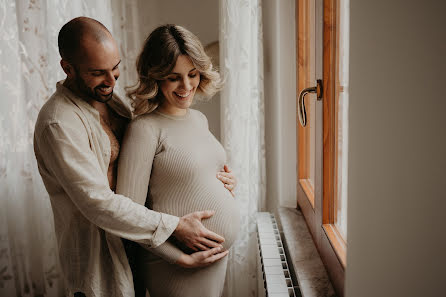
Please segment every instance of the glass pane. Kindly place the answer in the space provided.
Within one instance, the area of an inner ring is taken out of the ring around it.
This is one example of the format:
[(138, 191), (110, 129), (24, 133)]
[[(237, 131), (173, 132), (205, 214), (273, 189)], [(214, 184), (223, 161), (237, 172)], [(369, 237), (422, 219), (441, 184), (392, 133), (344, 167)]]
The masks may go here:
[[(308, 115), (308, 125), (307, 129), (309, 130), (308, 145), (308, 158), (309, 162), (308, 167), (308, 177), (309, 182), (314, 190), (315, 172), (315, 153), (316, 149), (315, 144), (315, 137), (316, 129), (315, 131), (316, 115), (316, 96), (313, 92), (312, 94), (307, 95), (306, 102), (309, 110)], [(316, 14), (316, 9), (315, 5), (316, 1), (311, 0), (307, 2), (309, 2), (308, 9), (309, 20), (308, 24), (309, 28), (308, 33), (309, 47), (308, 51), (309, 65), (308, 74), (306, 83), (306, 87), (312, 87), (316, 86), (316, 37), (316, 28), (315, 24)]]
[(347, 162), (348, 148), (348, 109), (349, 101), (348, 97), (349, 75), (349, 19), (349, 0), (338, 0), (338, 22), (337, 39), (337, 59), (336, 72), (337, 76), (336, 93), (336, 165), (335, 204), (335, 224), (342, 237), (346, 242), (347, 236), (347, 192), (348, 170)]
[(310, 184), (314, 190), (315, 172), (315, 149), (316, 151), (315, 142), (315, 116), (316, 96), (312, 94), (306, 96), (309, 97), (305, 99), (308, 107), (308, 111), (307, 115), (308, 117), (307, 129), (309, 130), (308, 157), (309, 161), (308, 168), (308, 174), (307, 178)]

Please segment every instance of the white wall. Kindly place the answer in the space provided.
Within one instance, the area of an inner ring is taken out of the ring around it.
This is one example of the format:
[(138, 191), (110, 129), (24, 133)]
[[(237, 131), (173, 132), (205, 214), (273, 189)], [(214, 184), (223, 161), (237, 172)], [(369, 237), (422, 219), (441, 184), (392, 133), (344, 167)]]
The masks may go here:
[(280, 1), (263, 1), (264, 56), (264, 86), (265, 108), (265, 128), (267, 187), (267, 209), (274, 212), (277, 206), (297, 207), (296, 194), (296, 104), (295, 100), (296, 96), (295, 15), (294, 0), (282, 0)]
[[(143, 0), (138, 0), (138, 7), (141, 21), (142, 19), (141, 40), (145, 40), (152, 31), (160, 25), (169, 23), (183, 26), (196, 35), (200, 40), (204, 46), (219, 39), (219, 4), (218, 0), (186, 0), (149, 1)], [(220, 98), (218, 93), (211, 101), (194, 105), (193, 108), (197, 109), (203, 112), (208, 118), (210, 131), (220, 140)]]
[(431, 297), (446, 296), (446, 186), (446, 98), (444, 88), (446, 84), (446, 20), (445, 16), (446, 6), (444, 1), (417, 1), (351, 0), (350, 115), (348, 234), (346, 297), (388, 296), (393, 297)]

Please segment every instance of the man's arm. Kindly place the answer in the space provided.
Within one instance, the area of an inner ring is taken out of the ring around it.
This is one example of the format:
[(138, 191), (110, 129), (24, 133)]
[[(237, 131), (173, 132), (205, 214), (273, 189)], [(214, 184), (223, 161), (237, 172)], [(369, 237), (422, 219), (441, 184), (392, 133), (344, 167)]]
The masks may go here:
[(150, 210), (126, 197), (115, 193), (110, 190), (107, 177), (101, 169), (96, 154), (91, 150), (88, 137), (85, 129), (75, 129), (73, 123), (65, 124), (57, 122), (48, 125), (36, 139), (36, 144), (46, 170), (54, 177), (84, 216), (95, 225), (117, 236), (152, 246), (157, 246), (165, 241), (178, 226), (179, 218)]

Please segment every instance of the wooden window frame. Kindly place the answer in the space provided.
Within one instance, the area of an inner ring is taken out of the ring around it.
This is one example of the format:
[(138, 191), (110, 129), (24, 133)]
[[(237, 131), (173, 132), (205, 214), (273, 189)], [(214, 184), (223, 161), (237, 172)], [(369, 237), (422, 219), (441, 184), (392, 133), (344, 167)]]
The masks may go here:
[[(298, 125), (298, 133), (297, 137), (298, 141), (297, 145), (298, 147), (298, 183), (304, 192), (310, 203), (312, 208), (315, 208), (314, 189), (310, 181), (309, 176), (310, 172), (309, 167), (310, 160), (309, 159), (309, 148), (308, 144), (310, 140), (310, 134), (308, 129), (304, 129), (301, 125)], [(302, 13), (298, 19), (302, 19), (301, 26), (298, 26), (296, 32), (296, 40), (298, 40), (298, 46), (296, 56), (300, 55), (304, 57), (312, 54), (310, 47), (309, 42), (300, 42), (303, 40), (307, 41), (310, 37), (310, 24), (309, 19), (305, 13)], [(300, 89), (301, 90), (306, 87), (309, 80), (308, 76), (312, 74), (305, 71), (300, 71), (301, 68), (298, 67), (297, 72), (297, 76), (299, 80), (297, 83), (297, 95)], [(296, 1), (296, 17), (298, 14), (298, 5), (306, 5), (306, 1)], [(301, 59), (296, 62), (305, 64), (306, 69), (311, 59)], [(307, 7), (303, 7), (302, 11), (310, 8)]]
[(336, 142), (338, 122), (336, 110), (339, 87), (337, 84), (337, 74), (339, 59), (337, 59), (339, 48), (338, 39), (339, 29), (337, 16), (338, 12), (338, 0), (324, 0), (324, 37), (323, 45), (324, 49), (323, 66), (324, 95), (323, 112), (323, 180), (323, 227), (326, 234), (332, 244), (338, 258), (344, 269), (346, 266), (346, 243), (334, 225), (337, 213), (337, 178), (336, 173), (338, 168), (336, 150), (337, 143)]
[[(305, 160), (308, 148), (306, 143), (309, 139), (308, 129), (303, 129), (299, 124), (298, 133), (298, 168), (297, 193), (298, 207), (300, 207), (308, 225), (314, 241), (329, 275), (336, 292), (340, 296), (344, 296), (344, 287), (346, 260), (346, 243), (335, 226), (336, 215), (336, 174), (337, 170), (336, 145), (336, 130), (337, 126), (336, 109), (336, 103), (338, 88), (336, 88), (338, 62), (337, 55), (340, 47), (337, 42), (338, 30), (337, 18), (338, 0), (323, 0), (323, 37), (322, 78), (323, 82), (322, 121), (322, 136), (316, 140), (316, 167), (322, 167), (322, 174), (316, 174), (314, 190), (303, 177), (308, 171), (308, 160)], [(308, 49), (303, 47), (298, 38), (309, 28), (301, 28), (296, 21), (296, 39), (298, 44), (296, 48), (297, 63), (305, 63), (300, 55)], [(299, 6), (300, 0), (296, 0), (296, 17), (299, 17)], [(297, 95), (302, 89), (302, 85), (297, 82)], [(299, 66), (296, 73), (299, 80), (304, 74), (299, 73)], [(323, 189), (318, 189), (315, 185), (319, 185)], [(307, 82), (307, 76), (302, 79)], [(308, 21), (304, 15), (303, 20)]]

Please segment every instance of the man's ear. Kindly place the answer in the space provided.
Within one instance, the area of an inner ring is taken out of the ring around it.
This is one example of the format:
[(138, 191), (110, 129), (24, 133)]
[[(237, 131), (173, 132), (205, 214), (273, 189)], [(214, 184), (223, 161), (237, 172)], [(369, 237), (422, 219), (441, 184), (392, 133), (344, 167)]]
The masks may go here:
[(73, 67), (70, 63), (63, 59), (61, 59), (60, 64), (63, 70), (67, 76), (69, 78), (73, 78), (75, 75), (75, 71)]

